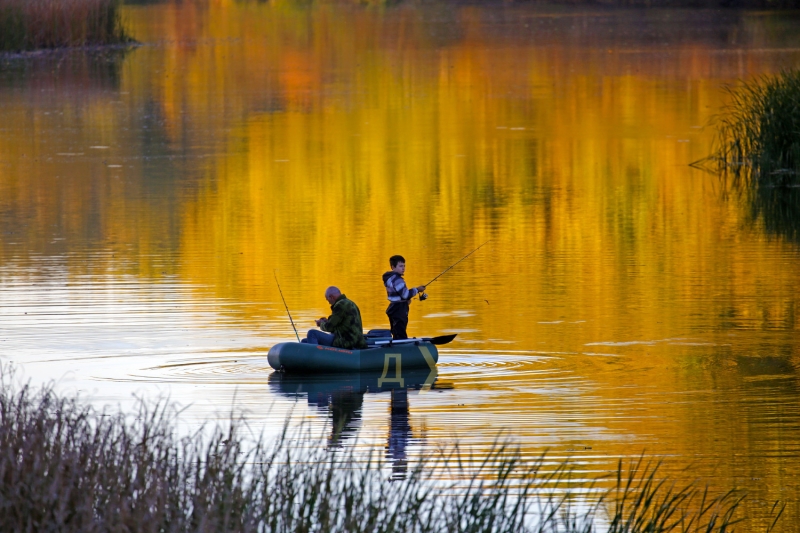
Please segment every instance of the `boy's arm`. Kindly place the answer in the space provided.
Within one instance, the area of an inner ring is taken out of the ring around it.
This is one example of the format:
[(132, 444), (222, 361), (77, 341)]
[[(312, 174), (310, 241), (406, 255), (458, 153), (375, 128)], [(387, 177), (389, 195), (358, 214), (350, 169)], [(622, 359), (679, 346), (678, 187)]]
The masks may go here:
[(408, 300), (414, 297), (419, 292), (417, 288), (408, 289), (405, 282), (403, 278), (399, 276), (395, 276), (392, 282), (393, 287), (396, 293), (398, 293), (403, 300)]

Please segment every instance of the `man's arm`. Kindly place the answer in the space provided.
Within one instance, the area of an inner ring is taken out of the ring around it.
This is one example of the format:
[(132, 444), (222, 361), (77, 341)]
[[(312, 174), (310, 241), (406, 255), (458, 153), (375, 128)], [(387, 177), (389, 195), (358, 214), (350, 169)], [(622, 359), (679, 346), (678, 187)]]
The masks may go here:
[(341, 325), (343, 318), (343, 313), (340, 312), (338, 308), (333, 310), (333, 313), (329, 316), (327, 320), (320, 322), (320, 329), (326, 332), (333, 332)]

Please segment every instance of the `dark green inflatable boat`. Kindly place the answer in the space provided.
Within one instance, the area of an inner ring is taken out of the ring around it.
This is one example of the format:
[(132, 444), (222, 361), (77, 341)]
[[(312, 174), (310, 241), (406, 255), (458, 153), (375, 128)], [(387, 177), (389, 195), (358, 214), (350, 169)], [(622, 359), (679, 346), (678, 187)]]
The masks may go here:
[(374, 330), (366, 336), (368, 345), (366, 349), (349, 350), (321, 345), (290, 342), (276, 344), (268, 351), (268, 361), (271, 367), (277, 370), (289, 373), (303, 373), (307, 374), (349, 372), (377, 371), (387, 378), (402, 375), (403, 369), (434, 369), (438, 361), (438, 351), (435, 345), (450, 342), (456, 335), (430, 338), (415, 338), (392, 342), (391, 337), (379, 337)]

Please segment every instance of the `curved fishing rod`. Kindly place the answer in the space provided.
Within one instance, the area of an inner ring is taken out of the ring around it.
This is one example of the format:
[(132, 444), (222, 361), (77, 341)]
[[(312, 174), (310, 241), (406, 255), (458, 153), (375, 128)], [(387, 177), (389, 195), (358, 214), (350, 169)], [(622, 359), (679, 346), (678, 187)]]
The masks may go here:
[(295, 332), (298, 342), (300, 342), (300, 338), (294, 323), (287, 304), (282, 292), (277, 276), (275, 269), (273, 272), (278, 289), (290, 320), (290, 322)]
[[(466, 259), (471, 255), (487, 244), (492, 239), (489, 239), (475, 249), (470, 252), (460, 259), (455, 263), (447, 268), (429, 282), (424, 285), (426, 289), (431, 284), (436, 281), (436, 280), (458, 264)], [(428, 296), (423, 294), (419, 299), (424, 300)], [(425, 298), (421, 297), (425, 295)]]

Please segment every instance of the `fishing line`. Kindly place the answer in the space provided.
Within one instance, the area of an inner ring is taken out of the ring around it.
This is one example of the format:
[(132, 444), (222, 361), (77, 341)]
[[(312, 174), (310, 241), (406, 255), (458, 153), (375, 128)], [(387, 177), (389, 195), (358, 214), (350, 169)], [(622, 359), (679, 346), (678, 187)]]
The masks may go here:
[[(489, 239), (457, 261), (457, 262), (447, 268), (429, 282), (423, 286), (427, 287), (426, 288), (440, 277), (453, 268), (458, 264), (466, 259), (471, 255), (487, 244), (492, 239)], [(427, 297), (427, 295), (423, 293), (419, 299), (424, 301)]]

